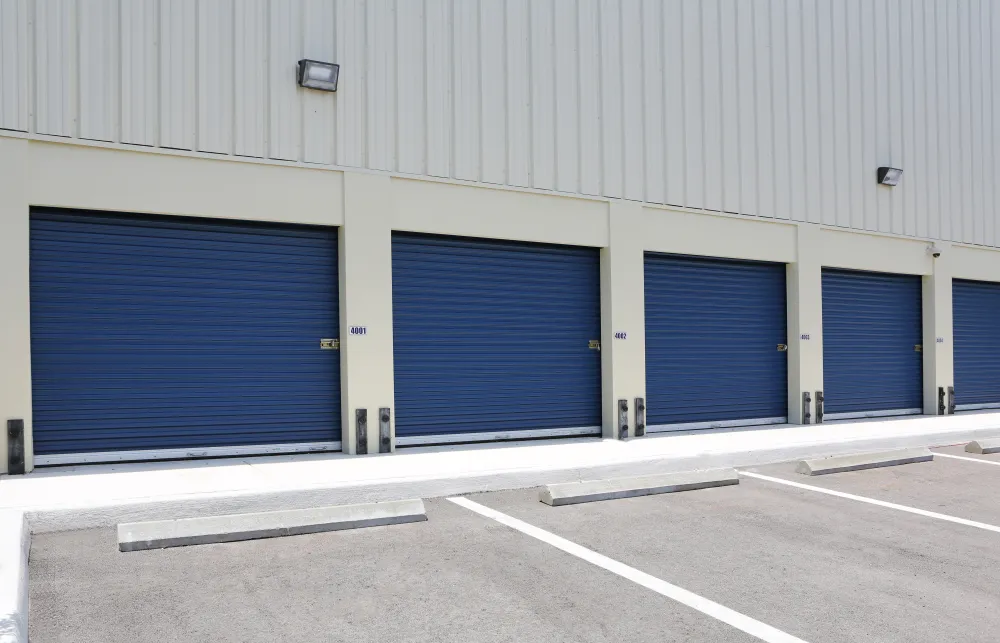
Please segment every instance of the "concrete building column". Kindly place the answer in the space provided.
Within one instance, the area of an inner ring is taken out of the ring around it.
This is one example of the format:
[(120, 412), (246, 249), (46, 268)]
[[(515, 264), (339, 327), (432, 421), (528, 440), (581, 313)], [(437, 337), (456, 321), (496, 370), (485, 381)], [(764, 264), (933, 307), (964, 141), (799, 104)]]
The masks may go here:
[(786, 275), (788, 320), (788, 422), (800, 425), (803, 421), (803, 392), (809, 392), (812, 402), (810, 406), (811, 422), (816, 422), (815, 412), (816, 392), (823, 390), (823, 344), (821, 230), (816, 225), (802, 224), (797, 229), (796, 262), (787, 264)]
[(31, 436), (32, 416), (29, 275), (29, 206), (26, 192), (29, 144), (27, 140), (0, 137), (0, 291), (3, 295), (0, 317), (0, 424), (0, 473), (7, 473), (7, 419), (23, 419), (25, 428), (25, 471), (33, 469), (33, 453)]
[(950, 244), (939, 242), (935, 246), (941, 249), (941, 256), (932, 260), (933, 266), (931, 274), (922, 276), (923, 337), (922, 354), (923, 354), (924, 414), (931, 415), (939, 415), (938, 388), (943, 388), (946, 394), (944, 402), (947, 408), (947, 388), (954, 385), (954, 374), (952, 288), (952, 272), (950, 256)]
[(619, 434), (618, 417), (618, 400), (628, 400), (628, 437), (635, 437), (635, 398), (645, 398), (645, 323), (643, 268), (644, 212), (640, 203), (612, 200), (609, 211), (609, 246), (601, 249), (601, 319), (602, 405), (603, 411), (602, 434), (604, 438), (617, 438)]
[(340, 301), (340, 344), (342, 403), (343, 452), (357, 454), (356, 409), (367, 409), (367, 453), (379, 453), (379, 408), (390, 407), (390, 448), (394, 448), (394, 397), (391, 252), (392, 188), (389, 177), (347, 172), (344, 176), (344, 223), (339, 235)]

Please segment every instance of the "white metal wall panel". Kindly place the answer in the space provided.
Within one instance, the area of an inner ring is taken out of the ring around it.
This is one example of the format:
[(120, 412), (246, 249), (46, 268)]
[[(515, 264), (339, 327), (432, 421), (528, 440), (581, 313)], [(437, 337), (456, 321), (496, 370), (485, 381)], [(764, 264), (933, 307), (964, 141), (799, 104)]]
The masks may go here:
[(603, 195), (610, 197), (622, 197), (624, 180), (623, 165), (623, 148), (624, 130), (622, 120), (622, 87), (621, 4), (616, 0), (600, 0), (598, 17), (600, 33), (599, 48), (600, 80), (598, 95), (602, 106), (601, 121), (602, 143), (602, 179)]
[(622, 22), (622, 33), (635, 34), (635, 37), (624, 37), (620, 40), (622, 72), (622, 124), (623, 184), (623, 196), (627, 199), (640, 201), (645, 200), (644, 139), (643, 97), (646, 89), (643, 84), (642, 31), (641, 0), (621, 0), (620, 18)]
[(234, 111), (234, 153), (241, 156), (264, 157), (266, 148), (265, 135), (266, 130), (265, 123), (267, 101), (267, 31), (268, 5), (267, 0), (240, 0), (234, 4), (235, 19), (234, 32), (234, 93), (236, 104), (242, 106)]
[[(326, 165), (375, 169), (610, 197), (990, 245), (997, 245), (997, 111), (1000, 70), (1000, 11), (991, 0), (703, 0), (152, 0), (3, 0), (0, 4), (0, 129)], [(296, 88), (295, 63), (304, 56), (341, 64), (340, 88), (335, 95)], [(904, 180), (893, 191), (874, 184), (875, 169), (882, 164), (904, 168)]]
[(506, 44), (507, 124), (507, 182), (512, 185), (531, 187), (531, 142), (530, 69), (530, 25), (528, 0), (507, 0), (505, 26)]
[(391, 0), (372, 0), (367, 4), (368, 44), (368, 56), (370, 73), (368, 87), (368, 100), (370, 119), (368, 130), (369, 168), (394, 171), (397, 167), (395, 149), (395, 110), (396, 106), (395, 95), (396, 76), (395, 71), (396, 21), (394, 13), (395, 3)]
[(599, 74), (601, 70), (600, 45), (600, 28), (598, 0), (577, 0), (578, 18), (578, 50), (579, 54), (577, 103), (579, 107), (579, 153), (580, 193), (599, 196), (603, 190), (602, 137), (602, 121), (601, 102), (595, 94), (602, 92)]
[(427, 173), (433, 176), (451, 177), (452, 143), (452, 108), (453, 104), (451, 35), (452, 2), (448, 0), (425, 0), (427, 30), (426, 35), (427, 125)]
[(160, 46), (159, 85), (160, 98), (159, 125), (160, 146), (169, 148), (191, 150), (195, 149), (196, 127), (196, 49), (194, 45), (196, 29), (196, 0), (172, 0), (160, 4), (159, 42)]
[(0, 129), (28, 131), (28, 0), (4, 0), (0, 5), (0, 80)]
[(117, 53), (118, 37), (118, 0), (91, 0), (79, 14), (79, 85), (88, 91), (80, 91), (80, 138), (113, 142), (116, 135), (118, 91), (116, 71), (118, 67)]
[(555, 67), (553, 2), (529, 2), (530, 42), (529, 46), (530, 58), (529, 76), (531, 80), (530, 92), (532, 171), (532, 187), (550, 190), (555, 188)]
[(482, 179), (485, 183), (504, 184), (507, 180), (507, 122), (506, 117), (507, 91), (505, 79), (506, 45), (505, 0), (480, 0), (479, 5), (480, 55), (479, 68), (482, 97), (481, 107)]
[(38, 133), (62, 136), (76, 136), (76, 84), (75, 69), (76, 29), (74, 24), (76, 16), (76, 3), (71, 0), (35, 0), (35, 63), (34, 67), (36, 103), (35, 107), (36, 129)]
[(212, 2), (198, 2), (197, 61), (197, 150), (206, 152), (231, 154), (233, 150), (234, 69), (233, 30), (233, 0), (212, 0)]
[(365, 147), (367, 120), (366, 110), (367, 52), (366, 42), (367, 38), (365, 5), (363, 0), (337, 0), (335, 13), (336, 19), (335, 41), (336, 45), (336, 62), (340, 64), (339, 84), (336, 99), (336, 129), (340, 134), (336, 141), (336, 162), (341, 165), (355, 167), (364, 167), (366, 163)]
[[(156, 145), (157, 122), (160, 107), (157, 89), (158, 29), (157, 0), (135, 0), (120, 3), (122, 40), (121, 41), (122, 131), (121, 142), (149, 146)], [(185, 31), (177, 35), (181, 38), (180, 46), (191, 46), (191, 32)], [(90, 86), (80, 86), (90, 92)]]
[[(308, 163), (329, 164), (334, 163), (337, 125), (335, 114), (337, 97), (328, 92), (296, 90), (302, 101), (302, 160)], [(276, 76), (273, 81), (278, 84), (285, 83), (295, 86), (295, 63), (300, 57), (323, 61), (334, 60), (336, 50), (335, 9), (334, 0), (303, 0), (301, 13), (302, 27), (301, 53), (287, 63), (289, 70), (286, 74)], [(356, 94), (364, 90), (353, 85), (345, 88), (345, 94)], [(360, 16), (363, 25), (365, 6), (359, 6)], [(359, 33), (361, 43), (367, 42), (366, 33)], [(359, 135), (364, 136), (364, 130)]]
[(267, 140), (268, 156), (274, 159), (295, 161), (300, 160), (302, 137), (302, 110), (301, 93), (296, 83), (291, 81), (295, 77), (297, 62), (302, 56), (302, 9), (300, 0), (288, 0), (282, 3), (270, 2), (268, 26), (269, 48), (267, 52), (267, 126)]
[(480, 126), (479, 19), (478, 2), (461, 2), (454, 5), (453, 43), (454, 113), (454, 176), (459, 179), (475, 181), (480, 179)]
[(645, 191), (644, 200), (661, 203), (665, 201), (665, 162), (663, 106), (665, 99), (663, 88), (664, 69), (663, 40), (659, 36), (662, 23), (662, 3), (658, 0), (643, 0), (641, 9), (642, 37), (642, 81), (644, 89), (642, 120), (641, 124), (644, 147), (644, 173)]

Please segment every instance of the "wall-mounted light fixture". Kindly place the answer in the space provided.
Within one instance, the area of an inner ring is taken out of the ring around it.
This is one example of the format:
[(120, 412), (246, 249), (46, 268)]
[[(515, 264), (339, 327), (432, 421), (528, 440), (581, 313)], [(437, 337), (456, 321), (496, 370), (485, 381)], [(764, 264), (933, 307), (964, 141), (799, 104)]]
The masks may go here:
[(878, 181), (879, 184), (892, 187), (897, 185), (901, 178), (902, 170), (898, 168), (888, 167), (879, 167), (877, 175)]
[(337, 88), (339, 75), (339, 65), (306, 59), (298, 61), (297, 74), (297, 81), (299, 86), (325, 91), (335, 92)]

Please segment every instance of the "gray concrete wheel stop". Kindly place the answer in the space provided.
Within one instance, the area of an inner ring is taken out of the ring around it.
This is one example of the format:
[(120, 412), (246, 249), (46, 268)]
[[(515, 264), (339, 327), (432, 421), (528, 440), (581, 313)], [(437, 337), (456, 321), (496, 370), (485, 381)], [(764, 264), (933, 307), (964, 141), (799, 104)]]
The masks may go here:
[(118, 525), (119, 550), (125, 552), (203, 544), (230, 542), (407, 523), (427, 520), (423, 500), (416, 499), (375, 503), (256, 513), (214, 516)]
[(735, 484), (740, 483), (737, 473), (733, 468), (620, 478), (548, 485), (540, 492), (540, 501), (551, 506), (557, 506), (692, 490)]
[(1000, 453), (1000, 437), (996, 438), (977, 440), (968, 443), (965, 448), (965, 452), (976, 454), (989, 454)]
[(858, 454), (800, 461), (795, 469), (797, 473), (811, 476), (853, 471), (930, 461), (934, 458), (928, 448), (915, 448), (873, 453)]

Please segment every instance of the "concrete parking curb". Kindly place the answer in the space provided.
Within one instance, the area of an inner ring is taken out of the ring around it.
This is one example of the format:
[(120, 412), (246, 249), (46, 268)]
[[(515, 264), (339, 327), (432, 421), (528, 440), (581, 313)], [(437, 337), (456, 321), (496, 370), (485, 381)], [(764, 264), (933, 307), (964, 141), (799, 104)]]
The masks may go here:
[(387, 502), (245, 514), (227, 515), (118, 525), (119, 548), (122, 552), (258, 539), (415, 522), (427, 520), (422, 499)]
[(992, 439), (985, 439), (973, 441), (968, 443), (965, 448), (965, 451), (969, 453), (980, 454), (987, 454), (1000, 453), (1000, 438), (994, 438)]
[(18, 511), (0, 511), (0, 643), (28, 643), (28, 561), (30, 546), (30, 535), (28, 523), (23, 513)]
[(796, 468), (797, 473), (813, 476), (914, 463), (932, 461), (933, 455), (926, 447), (916, 449), (905, 449), (883, 452), (860, 454), (800, 461)]
[(600, 480), (548, 485), (540, 492), (540, 501), (551, 506), (556, 506), (668, 493), (737, 484), (739, 480), (737, 473), (733, 468), (704, 471), (696, 471)]

